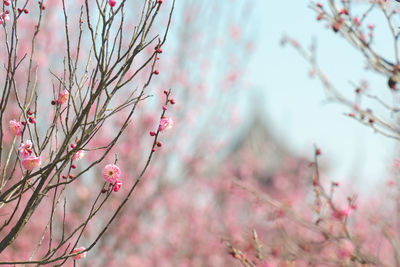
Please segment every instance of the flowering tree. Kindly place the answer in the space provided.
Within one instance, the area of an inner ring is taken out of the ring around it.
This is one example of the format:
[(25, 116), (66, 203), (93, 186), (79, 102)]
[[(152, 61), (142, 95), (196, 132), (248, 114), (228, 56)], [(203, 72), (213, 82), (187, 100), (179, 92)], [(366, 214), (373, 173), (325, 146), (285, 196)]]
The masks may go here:
[[(148, 97), (147, 89), (157, 73), (156, 66), (170, 26), (174, 4), (170, 2), (170, 12), (161, 0), (148, 0), (134, 13), (127, 1), (106, 1), (64, 2), (35, 4), (30, 1), (4, 1), (1, 17), (2, 58), (4, 63), (3, 81), (4, 85), (0, 101), (1, 163), (0, 200), (2, 223), (0, 227), (0, 242), (1, 264), (63, 264), (69, 257), (80, 258), (93, 248), (109, 227), (128, 200), (148, 167), (158, 142), (158, 134), (170, 126), (173, 121), (165, 116), (166, 108), (160, 110), (160, 126), (154, 133), (153, 144), (149, 146), (147, 159), (127, 193), (108, 217), (101, 217), (103, 223), (86, 247), (77, 247), (83, 233), (100, 213), (106, 202), (121, 188), (123, 171), (117, 165), (118, 157), (111, 161), (109, 154), (132, 120), (141, 102)], [(69, 199), (68, 188), (90, 173), (96, 172), (100, 167), (105, 182), (92, 190), (98, 194), (88, 204), (85, 215), (73, 221), (67, 221), (66, 208)], [(32, 243), (33, 248), (20, 250), (17, 256), (6, 254), (17, 240), (23, 238), (23, 231), (29, 223), (38, 219), (42, 222), (33, 231), (40, 231), (39, 239)], [(94, 146), (93, 140), (106, 128), (111, 130), (100, 146)], [(78, 169), (78, 162), (84, 157), (90, 157), (85, 166)], [(169, 89), (165, 96), (165, 107), (171, 102)], [(110, 124), (116, 116), (120, 116), (118, 123)], [(159, 23), (160, 12), (167, 20)], [(152, 47), (152, 53), (146, 53), (147, 47)], [(36, 257), (39, 248), (42, 253)]]
[[(313, 160), (309, 164), (309, 174), (298, 178), (308, 180), (312, 194), (298, 198), (293, 197), (293, 190), (289, 190), (284, 194), (292, 201), (284, 202), (252, 185), (240, 183), (238, 187), (265, 204), (275, 216), (268, 226), (257, 228), (247, 242), (233, 243), (234, 238), (227, 240), (226, 246), (234, 258), (243, 266), (311, 266), (399, 266), (399, 223), (398, 216), (399, 210), (398, 161), (395, 161), (392, 174), (394, 178), (389, 180), (388, 188), (374, 191), (375, 195), (361, 198), (346, 191), (338, 192), (339, 182), (326, 183), (320, 168), (321, 149), (315, 148)], [(310, 75), (320, 78), (326, 91), (328, 100), (334, 101), (346, 106), (351, 110), (346, 115), (371, 128), (377, 133), (399, 141), (398, 112), (398, 76), (399, 68), (398, 45), (399, 32), (398, 28), (398, 4), (393, 1), (353, 1), (327, 1), (309, 4), (315, 12), (317, 20), (325, 23), (328, 29), (342, 37), (364, 56), (367, 63), (367, 70), (386, 78), (387, 83), (376, 90), (369, 88), (367, 81), (359, 83), (352, 81), (355, 97), (350, 96), (344, 89), (338, 89), (319, 65), (316, 56), (316, 48), (313, 44), (309, 50), (305, 48), (293, 38), (283, 37), (282, 44), (290, 43), (311, 65)], [(393, 50), (393, 58), (388, 57), (386, 51), (382, 50), (382, 43), (375, 39), (377, 25), (388, 27), (391, 41)], [(377, 111), (373, 111), (371, 106), (378, 106)], [(378, 15), (383, 19), (377, 20)], [(246, 243), (253, 243), (250, 247)]]
[[(316, 148), (311, 161), (285, 153), (288, 149), (277, 143), (257, 116), (243, 136), (234, 134), (241, 121), (233, 104), (239, 102), (240, 89), (248, 87), (243, 75), (253, 44), (241, 19), (243, 13), (250, 18), (251, 8), (247, 1), (236, 1), (228, 15), (223, 17), (224, 5), (222, 1), (185, 1), (170, 26), (180, 25), (173, 36), (169, 30), (173, 4), (160, 1), (145, 1), (141, 8), (132, 9), (130, 3), (111, 0), (91, 3), (87, 0), (77, 14), (76, 3), (42, 3), (34, 10), (33, 4), (5, 3), (2, 23), (7, 45), (14, 44), (4, 56), (9, 68), (4, 77), (6, 92), (2, 97), (3, 116), (1, 163), (0, 218), (5, 219), (0, 232), (0, 264), (9, 264), (121, 266), (331, 266), (398, 266), (398, 218), (391, 215), (398, 213), (397, 183), (393, 180), (382, 193), (384, 206), (376, 199), (365, 199), (348, 192), (337, 182), (325, 182), (320, 149)], [(365, 11), (353, 1), (311, 3), (318, 20), (325, 22), (329, 29), (350, 41), (366, 58), (372, 70), (388, 78), (388, 90), (396, 101), (397, 61), (385, 58), (373, 49), (374, 26), (367, 21), (373, 11), (383, 12), (397, 45), (396, 11), (388, 1), (371, 1)], [(307, 50), (292, 38), (285, 37), (312, 65), (311, 73), (321, 78), (330, 98), (351, 108), (347, 115), (385, 135), (398, 139), (395, 106), (368, 91), (365, 83), (354, 86), (355, 100), (344, 96), (334, 87), (317, 63), (314, 49)], [(360, 103), (365, 98), (382, 105), (388, 113), (378, 114)], [(154, 88), (152, 102), (148, 101), (150, 87)], [(53, 32), (55, 25), (64, 32)], [(165, 42), (167, 34), (174, 42)], [(154, 155), (158, 161), (149, 164)], [(31, 22), (35, 14), (39, 20)]]

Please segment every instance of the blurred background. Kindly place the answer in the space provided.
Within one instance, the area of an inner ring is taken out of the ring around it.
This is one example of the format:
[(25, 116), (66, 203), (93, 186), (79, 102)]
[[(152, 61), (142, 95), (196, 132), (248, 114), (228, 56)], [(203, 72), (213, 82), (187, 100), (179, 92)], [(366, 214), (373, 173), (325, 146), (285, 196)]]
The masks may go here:
[[(245, 132), (251, 123), (253, 117), (258, 116), (265, 124), (272, 136), (292, 153), (310, 158), (313, 154), (314, 146), (320, 147), (323, 152), (323, 162), (327, 164), (329, 179), (357, 183), (364, 191), (388, 178), (397, 149), (395, 142), (376, 133), (347, 116), (352, 111), (342, 105), (328, 100), (321, 82), (310, 77), (311, 66), (291, 47), (281, 45), (282, 37), (288, 36), (296, 40), (306, 48), (315, 45), (318, 63), (328, 76), (331, 82), (349, 99), (355, 99), (353, 84), (367, 83), (369, 93), (381, 95), (390, 102), (391, 95), (386, 87), (386, 77), (379, 76), (366, 69), (366, 63), (361, 53), (332, 31), (327, 24), (316, 20), (317, 14), (309, 7), (310, 1), (256, 1), (248, 2), (236, 0), (235, 1), (212, 3), (207, 1), (178, 3), (175, 19), (179, 21), (189, 15), (198, 25), (192, 29), (193, 25), (179, 22), (172, 26), (171, 36), (181, 34), (185, 28), (190, 28), (187, 38), (196, 38), (194, 54), (203, 59), (213, 71), (209, 73), (198, 73), (197, 79), (202, 79), (206, 84), (211, 102), (230, 103), (229, 108), (222, 111), (226, 115), (231, 111), (236, 118), (236, 131), (214, 128), (214, 133), (228, 132), (232, 138), (240, 132)], [(381, 14), (373, 14), (369, 18), (376, 27), (374, 44), (382, 54), (393, 57), (389, 31)], [(360, 14), (369, 7), (367, 1), (354, 1), (353, 6)], [(187, 66), (188, 72), (193, 73), (202, 66), (198, 61), (193, 61), (194, 66)], [(176, 39), (172, 36), (168, 45), (176, 52)], [(372, 110), (380, 109), (376, 103), (367, 103)], [(231, 84), (219, 82), (221, 77), (231, 80)], [(212, 21), (212, 26), (205, 25), (205, 21)], [(166, 51), (170, 56), (171, 51), (166, 47)]]
[[(336, 88), (349, 99), (356, 99), (354, 84), (364, 84), (369, 94), (379, 96), (389, 104), (395, 97), (387, 87), (387, 78), (367, 70), (363, 55), (331, 30), (327, 22), (319, 21), (308, 0), (268, 1), (263, 0), (199, 1), (177, 1), (169, 34), (155, 67), (160, 73), (154, 76), (146, 92), (150, 97), (141, 103), (132, 122), (118, 144), (100, 165), (76, 180), (65, 190), (66, 208), (65, 229), (60, 230), (64, 220), (63, 207), (57, 210), (54, 233), (70, 232), (85, 219), (96, 196), (92, 191), (101, 192), (104, 182), (100, 177), (103, 164), (114, 162), (116, 154), (122, 172), (123, 188), (111, 196), (105, 207), (83, 233), (78, 245), (88, 247), (121, 202), (140, 173), (154, 141), (149, 132), (157, 129), (161, 110), (165, 100), (164, 90), (171, 89), (177, 104), (169, 106), (166, 114), (174, 120), (174, 127), (161, 133), (162, 147), (157, 149), (150, 168), (120, 216), (85, 259), (78, 262), (82, 266), (230, 266), (234, 263), (239, 264), (226, 249), (225, 240), (236, 242), (246, 251), (253, 245), (252, 229), (256, 229), (265, 244), (265, 262), (291, 258), (290, 242), (308, 240), (316, 237), (296, 225), (280, 236), (280, 225), (291, 225), (293, 220), (284, 217), (286, 211), (292, 209), (311, 222), (315, 218), (311, 206), (314, 200), (312, 183), (314, 171), (308, 164), (314, 160), (315, 147), (321, 148), (321, 175), (324, 182), (338, 181), (365, 194), (384, 184), (393, 174), (393, 162), (397, 155), (397, 142), (378, 134), (345, 114), (353, 111), (342, 104), (328, 100), (323, 84), (310, 75), (311, 67), (291, 45), (282, 46), (282, 37), (287, 36), (307, 49), (314, 44), (318, 62)], [(34, 215), (44, 220), (32, 220), (18, 239), (4, 255), (9, 260), (29, 258), (45, 227), (51, 201), (46, 200)], [(88, 152), (72, 172), (77, 172), (99, 157), (90, 148), (101, 147), (114, 135), (113, 126), (120, 126), (123, 113), (108, 122), (88, 145)], [(375, 26), (374, 47), (389, 59), (393, 58), (390, 34), (381, 15), (377, 11), (368, 18)], [(53, 46), (64, 52), (65, 44), (61, 36), (56, 42), (45, 30), (39, 41), (37, 62), (47, 63), (58, 52), (47, 48)], [(172, 1), (164, 0), (152, 34), (164, 33)], [(49, 6), (45, 19), (52, 23), (43, 23), (48, 31), (54, 31), (53, 25), (62, 25), (63, 20), (55, 3), (53, 9)], [(138, 78), (121, 91), (120, 99), (133, 88), (140, 88), (147, 80), (150, 69), (145, 69)], [(136, 24), (141, 10), (140, 4), (133, 1), (127, 14), (128, 28)], [(40, 71), (38, 86), (53, 94), (46, 64)], [(353, 12), (362, 14), (368, 7), (368, 1), (354, 1)], [(367, 100), (361, 104), (379, 112), (382, 106)], [(150, 45), (139, 60), (153, 53), (155, 47)], [(79, 23), (75, 5), (66, 8), (75, 15), (75, 23)], [(354, 229), (370, 234), (363, 226)], [(397, 118), (387, 113), (387, 119), (393, 121)], [(43, 247), (35, 257), (45, 254)], [(43, 234), (44, 245), (49, 237)], [(340, 196), (348, 193), (346, 186)], [(332, 219), (331, 212), (326, 217)]]

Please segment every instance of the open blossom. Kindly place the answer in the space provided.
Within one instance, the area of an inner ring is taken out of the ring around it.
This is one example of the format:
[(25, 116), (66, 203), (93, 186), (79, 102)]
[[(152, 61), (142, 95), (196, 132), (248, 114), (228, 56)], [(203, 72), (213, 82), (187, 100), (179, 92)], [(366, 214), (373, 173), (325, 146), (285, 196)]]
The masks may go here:
[(73, 155), (72, 160), (78, 161), (78, 160), (82, 159), (84, 155), (84, 151), (80, 150), (78, 151)]
[(33, 151), (32, 150), (32, 142), (29, 140), (28, 139), (25, 143), (21, 144), (20, 148), (19, 146), (19, 151), (21, 154), (23, 158), (25, 158), (31, 155)]
[(19, 122), (15, 120), (11, 120), (9, 123), (9, 128), (12, 133), (17, 136), (21, 136), (21, 122)]
[(174, 122), (171, 118), (167, 117), (163, 117), (160, 122), (159, 129), (159, 131), (163, 131), (164, 130), (169, 129), (173, 126)]
[(118, 179), (113, 188), (114, 193), (115, 192), (118, 192), (120, 189), (122, 185), (122, 182), (119, 180)]
[[(86, 257), (86, 253), (88, 252), (84, 252), (82, 253), (71, 257), (73, 258), (71, 259), (78, 260)], [(72, 255), (73, 253), (81, 252), (85, 250), (85, 247), (78, 247), (80, 248), (76, 248), (72, 251)]]
[(113, 184), (114, 183), (118, 180), (121, 173), (120, 168), (117, 166), (113, 164), (109, 164), (105, 166), (102, 172), (103, 178), (105, 181)]
[(23, 167), (27, 170), (31, 171), (35, 168), (39, 167), (41, 163), (40, 157), (32, 156), (27, 156), (29, 157), (24, 158), (22, 162)]
[(68, 91), (64, 89), (60, 94), (57, 101), (60, 105), (68, 101), (69, 96), (69, 92)]

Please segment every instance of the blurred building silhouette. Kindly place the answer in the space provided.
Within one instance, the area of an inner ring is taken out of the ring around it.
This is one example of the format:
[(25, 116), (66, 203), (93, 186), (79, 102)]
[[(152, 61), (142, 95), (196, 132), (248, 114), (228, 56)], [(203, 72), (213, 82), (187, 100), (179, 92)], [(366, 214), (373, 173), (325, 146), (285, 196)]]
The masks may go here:
[(224, 162), (230, 165), (234, 170), (234, 175), (240, 180), (255, 179), (261, 187), (269, 193), (276, 196), (281, 194), (283, 190), (303, 189), (307, 184), (311, 184), (311, 178), (310, 176), (311, 170), (308, 166), (309, 162), (304, 158), (294, 155), (286, 145), (283, 140), (279, 139), (267, 125), (266, 121), (259, 111), (252, 116), (250, 121), (239, 136), (234, 142)]

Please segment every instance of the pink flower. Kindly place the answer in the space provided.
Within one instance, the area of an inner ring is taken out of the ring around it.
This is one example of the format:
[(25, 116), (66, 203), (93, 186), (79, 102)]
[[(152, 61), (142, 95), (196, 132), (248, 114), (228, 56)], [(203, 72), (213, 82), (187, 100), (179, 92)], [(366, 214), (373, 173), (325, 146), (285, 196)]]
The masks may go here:
[(117, 166), (113, 164), (109, 164), (105, 166), (102, 172), (103, 178), (105, 181), (113, 184), (114, 183), (118, 180), (121, 173), (120, 168)]
[(11, 120), (9, 123), (9, 127), (11, 132), (15, 135), (17, 136), (21, 136), (21, 122), (17, 122), (16, 120)]
[(84, 151), (80, 150), (78, 151), (73, 155), (72, 160), (78, 161), (78, 160), (82, 159), (84, 155)]
[(355, 250), (355, 246), (354, 245), (351, 241), (347, 240), (344, 240), (340, 242), (338, 251), (337, 252), (338, 255), (340, 259), (343, 259), (350, 258), (352, 254), (353, 254)]
[(41, 163), (40, 157), (33, 156), (29, 156), (25, 158), (24, 158), (22, 162), (23, 167), (27, 170), (30, 171), (31, 171), (35, 168), (39, 167)]
[(32, 150), (32, 142), (29, 140), (27, 140), (25, 144), (21, 144), (20, 148), (19, 146), (19, 151), (21, 154), (23, 158), (25, 158), (31, 155), (33, 151)]
[(118, 192), (122, 185), (122, 182), (119, 180), (118, 179), (113, 188), (113, 190), (114, 192)]
[(117, 1), (115, 0), (109, 0), (109, 2), (108, 2), (111, 7), (114, 7), (115, 6)]
[(163, 131), (164, 130), (169, 129), (173, 126), (174, 122), (171, 118), (165, 117), (163, 117), (160, 122), (159, 129), (159, 131)]
[(64, 89), (60, 94), (57, 101), (60, 105), (68, 101), (69, 96), (69, 92), (68, 91)]
[[(72, 259), (77, 260), (81, 259), (86, 257), (86, 253), (88, 252), (83, 252), (83, 253), (73, 256), (72, 255)], [(72, 254), (84, 251), (85, 249), (85, 247), (78, 247), (80, 248), (75, 248), (72, 252)]]

